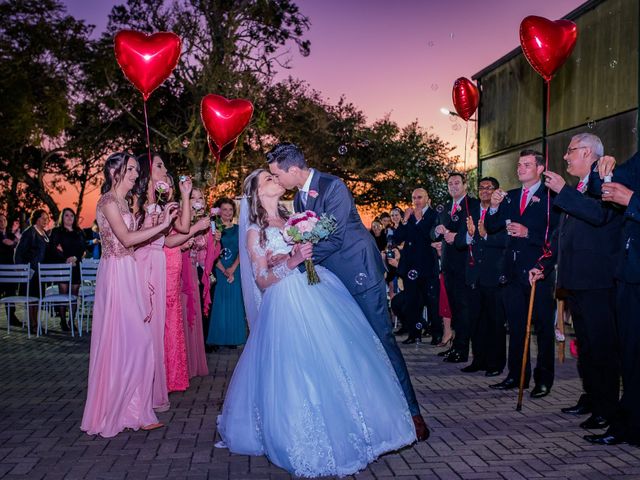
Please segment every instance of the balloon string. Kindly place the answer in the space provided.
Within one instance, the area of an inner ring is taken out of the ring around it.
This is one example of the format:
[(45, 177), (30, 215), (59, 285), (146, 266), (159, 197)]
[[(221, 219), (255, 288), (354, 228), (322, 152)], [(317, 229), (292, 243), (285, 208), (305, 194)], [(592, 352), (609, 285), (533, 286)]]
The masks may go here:
[(149, 169), (151, 173), (152, 167), (152, 160), (150, 146), (150, 136), (148, 122), (148, 118), (146, 104), (146, 98), (143, 103), (144, 107), (145, 126), (146, 130), (147, 145), (148, 151)]
[(465, 135), (464, 154), (464, 169), (466, 175), (467, 167), (467, 149), (468, 131), (469, 121), (465, 121)]
[[(546, 221), (546, 225), (542, 255), (538, 259), (537, 263), (541, 271), (543, 271), (544, 267), (540, 262), (545, 258), (551, 257), (552, 253), (550, 247), (549, 237), (550, 223), (550, 199), (551, 201), (550, 189), (546, 186), (547, 192)], [(548, 142), (546, 136), (548, 130), (550, 105), (550, 81), (545, 79), (546, 89), (546, 100), (545, 127), (543, 139), (545, 147), (545, 171), (548, 171), (549, 161), (549, 151)]]

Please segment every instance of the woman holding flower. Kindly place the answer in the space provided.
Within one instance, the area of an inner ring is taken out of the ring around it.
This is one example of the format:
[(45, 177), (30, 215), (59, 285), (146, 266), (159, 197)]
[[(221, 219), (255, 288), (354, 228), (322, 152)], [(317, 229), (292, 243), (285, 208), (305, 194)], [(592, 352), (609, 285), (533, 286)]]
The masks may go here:
[(242, 295), (239, 265), (238, 226), (232, 222), (236, 214), (236, 207), (234, 201), (228, 198), (221, 198), (214, 203), (214, 208), (218, 208), (219, 217), (223, 228), (221, 238), (221, 251), (215, 267), (216, 285), (214, 294), (213, 307), (210, 314), (207, 344), (215, 346), (229, 346), (234, 347), (246, 343), (247, 331)]

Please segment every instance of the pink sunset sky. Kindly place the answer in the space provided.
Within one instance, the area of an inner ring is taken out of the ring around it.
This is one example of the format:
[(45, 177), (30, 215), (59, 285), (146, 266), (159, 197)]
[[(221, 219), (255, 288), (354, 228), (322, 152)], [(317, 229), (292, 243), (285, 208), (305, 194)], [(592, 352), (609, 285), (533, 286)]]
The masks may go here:
[[(311, 40), (311, 56), (303, 58), (293, 49), (291, 53), (290, 69), (282, 72), (281, 76), (291, 75), (306, 81), (332, 102), (336, 102), (342, 94), (364, 112), (371, 123), (387, 114), (402, 127), (416, 119), (425, 128), (433, 127), (433, 132), (457, 148), (452, 153), (464, 156), (465, 130), (463, 121), (454, 123), (439, 111), (442, 106), (453, 110), (451, 92), (454, 80), (462, 76), (470, 77), (519, 45), (518, 31), (521, 20), (528, 15), (538, 15), (554, 20), (561, 18), (585, 2), (581, 0), (396, 0), (297, 0), (301, 12), (310, 19), (312, 25), (306, 37)], [(65, 0), (69, 13), (96, 25), (96, 33), (104, 29), (113, 1)], [(476, 151), (472, 150), (467, 153), (468, 167), (476, 164)], [(475, 124), (469, 123), (469, 147), (473, 143)], [(84, 217), (94, 217), (87, 210)]]

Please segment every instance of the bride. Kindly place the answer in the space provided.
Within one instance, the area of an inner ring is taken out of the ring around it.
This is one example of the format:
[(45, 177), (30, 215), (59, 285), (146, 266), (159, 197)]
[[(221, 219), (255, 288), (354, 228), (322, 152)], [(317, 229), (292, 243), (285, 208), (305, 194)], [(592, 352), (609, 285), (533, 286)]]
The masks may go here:
[[(312, 254), (311, 244), (296, 245), (293, 249), (285, 243), (281, 233), (289, 212), (278, 202), (284, 191), (267, 170), (257, 169), (246, 178), (240, 216), (240, 245), (242, 286), (251, 333), (235, 370), (217, 424), (223, 443), (233, 453), (249, 455), (265, 455), (275, 464), (299, 476), (311, 477), (333, 475), (345, 476), (361, 470), (383, 453), (399, 449), (416, 441), (414, 425), (397, 377), (380, 342), (353, 298), (337, 277), (321, 266), (316, 266), (321, 283), (308, 286), (306, 275), (296, 267)], [(287, 259), (274, 266), (270, 265), (279, 258)]]

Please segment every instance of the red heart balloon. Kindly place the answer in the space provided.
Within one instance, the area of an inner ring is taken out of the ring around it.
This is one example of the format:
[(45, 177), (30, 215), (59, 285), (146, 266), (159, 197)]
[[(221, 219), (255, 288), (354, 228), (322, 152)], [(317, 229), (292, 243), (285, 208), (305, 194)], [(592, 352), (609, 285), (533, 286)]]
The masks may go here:
[(459, 116), (467, 122), (475, 112), (479, 104), (479, 92), (477, 87), (468, 79), (464, 77), (459, 77), (454, 83), (452, 92), (453, 104)]
[(114, 48), (117, 61), (126, 77), (143, 95), (145, 101), (149, 98), (150, 94), (169, 76), (177, 64), (181, 51), (181, 40), (176, 34), (169, 32), (160, 32), (149, 36), (141, 32), (124, 30), (117, 33), (114, 40)]
[(524, 55), (535, 70), (548, 82), (560, 66), (562, 66), (573, 50), (577, 39), (577, 26), (574, 22), (567, 20), (552, 21), (538, 16), (528, 16), (520, 23), (520, 41)]
[(236, 139), (248, 125), (253, 113), (253, 106), (250, 101), (242, 99), (237, 99), (229, 100), (219, 95), (209, 94), (202, 99), (201, 106), (201, 119), (217, 151), (222, 151), (225, 146)]

